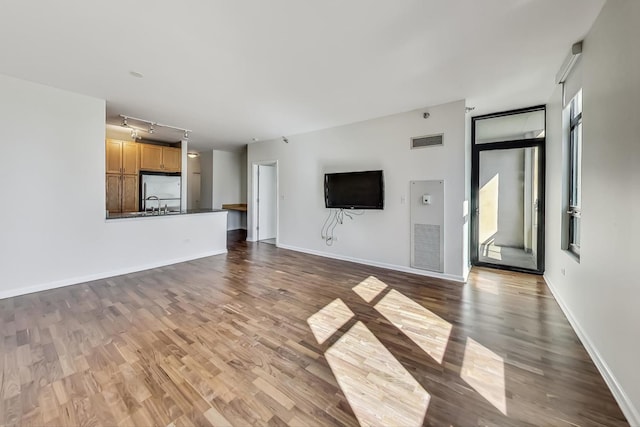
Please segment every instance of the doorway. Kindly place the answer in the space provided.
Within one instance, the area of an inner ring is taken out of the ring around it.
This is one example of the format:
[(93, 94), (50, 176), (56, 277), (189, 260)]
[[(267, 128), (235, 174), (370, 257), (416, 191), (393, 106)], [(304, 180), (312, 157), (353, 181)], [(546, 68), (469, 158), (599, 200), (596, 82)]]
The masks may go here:
[(544, 270), (544, 176), (545, 106), (529, 108), (480, 116), (472, 118), (472, 235), (471, 258), (474, 265), (543, 274)]
[(265, 162), (253, 164), (254, 198), (256, 208), (254, 212), (254, 234), (256, 237), (255, 241), (276, 245), (278, 237), (277, 234), (278, 202), (278, 167), (277, 162)]

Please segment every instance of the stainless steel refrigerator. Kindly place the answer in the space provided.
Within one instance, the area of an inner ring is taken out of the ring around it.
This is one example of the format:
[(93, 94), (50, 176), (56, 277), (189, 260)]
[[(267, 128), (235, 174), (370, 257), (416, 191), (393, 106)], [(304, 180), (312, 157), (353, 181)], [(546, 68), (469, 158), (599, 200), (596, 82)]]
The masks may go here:
[(170, 212), (181, 212), (181, 175), (141, 173), (140, 178), (141, 191), (140, 194), (140, 211), (150, 211), (160, 209)]

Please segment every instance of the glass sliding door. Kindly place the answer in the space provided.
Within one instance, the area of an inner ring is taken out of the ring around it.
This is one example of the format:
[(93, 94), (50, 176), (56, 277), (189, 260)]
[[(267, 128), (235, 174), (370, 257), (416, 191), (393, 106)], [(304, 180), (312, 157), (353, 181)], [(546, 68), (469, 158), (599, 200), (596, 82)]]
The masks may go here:
[(516, 267), (531, 270), (537, 270), (537, 209), (539, 202), (536, 167), (539, 151), (537, 147), (519, 148), (481, 151), (479, 165), (480, 179), (478, 221), (479, 225), (478, 260), (482, 262)]
[(473, 119), (473, 148), (472, 177), (472, 260), (474, 264), (514, 270), (542, 273), (544, 269), (543, 240), (544, 236), (543, 223), (544, 214), (543, 210), (544, 130), (544, 108), (540, 107), (519, 112), (477, 117)]

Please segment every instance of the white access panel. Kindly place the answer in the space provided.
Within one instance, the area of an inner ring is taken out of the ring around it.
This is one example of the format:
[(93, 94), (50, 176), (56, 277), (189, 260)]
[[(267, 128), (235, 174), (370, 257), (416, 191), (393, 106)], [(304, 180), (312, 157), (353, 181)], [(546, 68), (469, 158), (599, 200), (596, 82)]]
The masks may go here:
[(428, 181), (410, 181), (410, 190), (411, 258), (410, 267), (437, 272), (444, 272), (444, 180), (430, 180)]

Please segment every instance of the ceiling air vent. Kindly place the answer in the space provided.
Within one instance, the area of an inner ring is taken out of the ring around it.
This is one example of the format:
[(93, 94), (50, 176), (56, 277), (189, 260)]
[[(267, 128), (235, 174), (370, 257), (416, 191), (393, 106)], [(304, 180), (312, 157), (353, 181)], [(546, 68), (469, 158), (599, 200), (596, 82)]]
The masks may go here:
[(415, 137), (411, 137), (411, 149), (428, 147), (431, 146), (439, 146), (443, 145), (443, 134), (434, 135)]

